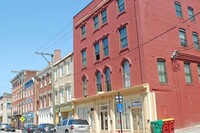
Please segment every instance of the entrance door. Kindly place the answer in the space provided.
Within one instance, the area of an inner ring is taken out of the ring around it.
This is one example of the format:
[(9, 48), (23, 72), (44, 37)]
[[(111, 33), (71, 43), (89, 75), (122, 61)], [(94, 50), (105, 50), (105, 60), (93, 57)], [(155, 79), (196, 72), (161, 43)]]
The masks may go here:
[(144, 130), (143, 124), (143, 120), (142, 109), (141, 108), (137, 108), (132, 110), (133, 120), (133, 133), (143, 133), (143, 128)]
[(105, 111), (101, 111), (100, 117), (101, 121), (101, 130), (108, 130), (108, 113), (106, 109)]

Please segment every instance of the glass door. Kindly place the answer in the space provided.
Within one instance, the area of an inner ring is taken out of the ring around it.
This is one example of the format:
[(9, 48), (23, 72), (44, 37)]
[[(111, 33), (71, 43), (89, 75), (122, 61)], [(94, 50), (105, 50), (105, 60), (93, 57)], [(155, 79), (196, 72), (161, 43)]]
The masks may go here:
[(108, 130), (108, 112), (106, 111), (101, 111), (101, 115), (100, 113), (101, 117), (100, 115), (101, 121), (101, 130)]
[(137, 108), (132, 110), (133, 120), (133, 133), (143, 133), (143, 128), (144, 130), (143, 123), (143, 118), (142, 109), (141, 108)]

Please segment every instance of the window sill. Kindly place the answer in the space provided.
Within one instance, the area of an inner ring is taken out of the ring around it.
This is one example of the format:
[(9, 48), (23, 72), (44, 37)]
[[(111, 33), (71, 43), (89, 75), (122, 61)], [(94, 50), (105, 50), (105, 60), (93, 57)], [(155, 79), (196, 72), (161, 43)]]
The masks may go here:
[(80, 69), (83, 70), (87, 69), (87, 66), (83, 67)]
[(125, 10), (121, 12), (117, 15), (117, 19), (118, 18), (124, 14), (126, 14), (126, 11)]
[(96, 65), (100, 63), (100, 60), (99, 60), (95, 62), (94, 65)]
[(194, 86), (194, 84), (192, 83), (186, 83), (186, 86)]
[(127, 47), (121, 49), (119, 53), (120, 54), (125, 53), (123, 52), (129, 51), (128, 45)]
[(94, 30), (93, 33), (94, 35), (98, 30), (99, 32), (99, 28), (98, 28)]
[(108, 56), (105, 57), (101, 60), (104, 61), (111, 59), (110, 58), (109, 54)]
[(81, 39), (81, 42), (87, 39), (85, 38), (87, 37), (85, 37)]
[(108, 26), (108, 22), (107, 22), (103, 24), (102, 23), (101, 28), (102, 28), (106, 26), (107, 24)]

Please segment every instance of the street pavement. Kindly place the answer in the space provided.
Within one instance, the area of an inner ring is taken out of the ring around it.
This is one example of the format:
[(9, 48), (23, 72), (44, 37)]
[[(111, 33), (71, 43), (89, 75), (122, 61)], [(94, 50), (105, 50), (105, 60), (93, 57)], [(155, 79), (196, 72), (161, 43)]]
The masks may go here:
[(188, 128), (177, 130), (176, 129), (175, 133), (200, 133), (200, 125), (197, 126)]
[(0, 131), (0, 133), (18, 133), (16, 132), (10, 132)]

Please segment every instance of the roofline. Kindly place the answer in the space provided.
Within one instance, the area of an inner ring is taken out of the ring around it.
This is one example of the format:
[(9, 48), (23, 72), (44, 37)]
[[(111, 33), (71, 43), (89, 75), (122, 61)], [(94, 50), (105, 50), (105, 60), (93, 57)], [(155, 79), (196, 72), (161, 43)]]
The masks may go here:
[(81, 10), (73, 17), (73, 19), (77, 16), (90, 5), (94, 0), (93, 0)]

